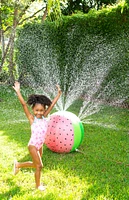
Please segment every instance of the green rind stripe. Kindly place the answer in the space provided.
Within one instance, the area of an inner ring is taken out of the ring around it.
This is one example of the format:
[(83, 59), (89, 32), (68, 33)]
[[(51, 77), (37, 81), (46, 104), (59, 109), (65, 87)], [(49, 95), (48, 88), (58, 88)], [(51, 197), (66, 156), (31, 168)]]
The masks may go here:
[(72, 147), (71, 152), (76, 150), (77, 148), (81, 143), (83, 139), (84, 135), (84, 130), (83, 126), (81, 122), (77, 122), (79, 123), (72, 123), (74, 132), (74, 143)]
[(80, 127), (81, 131), (81, 140), (79, 146), (81, 144), (84, 137), (84, 128), (82, 122), (79, 122)]

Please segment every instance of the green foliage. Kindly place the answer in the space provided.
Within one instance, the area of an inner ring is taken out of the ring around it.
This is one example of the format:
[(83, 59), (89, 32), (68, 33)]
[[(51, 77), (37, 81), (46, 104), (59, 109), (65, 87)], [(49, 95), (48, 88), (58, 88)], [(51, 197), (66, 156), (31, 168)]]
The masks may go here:
[(14, 10), (13, 6), (9, 4), (8, 6), (7, 2), (5, 5), (5, 2), (2, 6), (1, 11), (2, 16), (1, 17), (3, 26), (5, 27), (10, 25), (12, 23), (13, 19), (13, 12)]
[(47, 6), (48, 14), (48, 15), (52, 22), (53, 21), (54, 21), (60, 18), (61, 16), (60, 1), (58, 0), (48, 0)]
[(0, 72), (0, 81), (1, 83), (5, 83), (6, 81), (6, 84), (9, 79), (8, 65), (8, 64), (6, 61), (1, 71)]
[(66, 7), (62, 9), (62, 13), (65, 15), (70, 15), (74, 13), (82, 12), (83, 13), (87, 13), (92, 9), (98, 10), (107, 5), (112, 5), (116, 3), (118, 1), (114, 0), (90, 0), (92, 1), (84, 0), (68, 0), (67, 5)]
[(0, 82), (5, 82), (9, 79), (9, 75), (7, 71), (3, 70), (2, 71), (1, 73), (0, 71)]
[(24, 10), (26, 6), (30, 4), (31, 1), (30, 0), (24, 1), (24, 0), (17, 2), (19, 1), (15, 1), (9, 0), (11, 1), (2, 1), (1, 4), (2, 4), (1, 11), (1, 16), (2, 22), (1, 20), (2, 28), (5, 32), (6, 28), (7, 30), (11, 28), (13, 24), (14, 14), (14, 10), (17, 8), (18, 9), (20, 14), (19, 14), (17, 18), (18, 18), (17, 21), (19, 21), (20, 15)]

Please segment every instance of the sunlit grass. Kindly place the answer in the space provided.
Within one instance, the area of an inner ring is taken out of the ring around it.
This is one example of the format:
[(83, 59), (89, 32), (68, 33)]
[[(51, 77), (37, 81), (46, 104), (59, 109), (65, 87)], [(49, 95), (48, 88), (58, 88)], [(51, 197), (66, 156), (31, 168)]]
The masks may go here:
[[(31, 159), (28, 152), (27, 146), (30, 136), (30, 129), (29, 124), (25, 116), (13, 90), (6, 88), (6, 90), (1, 89), (0, 96), (1, 101), (0, 103), (1, 107), (0, 124), (0, 200), (31, 200), (35, 199), (56, 200), (128, 200), (129, 198), (129, 118), (129, 111), (125, 109), (105, 106), (100, 112), (88, 118), (88, 123), (84, 124), (85, 136), (83, 141), (79, 149), (82, 153), (75, 152), (67, 154), (59, 154), (51, 152), (45, 145), (44, 150), (43, 158), (44, 167), (41, 180), (46, 186), (46, 190), (42, 192), (35, 190), (34, 173), (34, 169), (22, 169), (15, 177), (13, 174), (13, 162), (16, 157), (21, 162)], [(70, 110), (76, 114), (76, 108), (78, 111), (78, 104)]]

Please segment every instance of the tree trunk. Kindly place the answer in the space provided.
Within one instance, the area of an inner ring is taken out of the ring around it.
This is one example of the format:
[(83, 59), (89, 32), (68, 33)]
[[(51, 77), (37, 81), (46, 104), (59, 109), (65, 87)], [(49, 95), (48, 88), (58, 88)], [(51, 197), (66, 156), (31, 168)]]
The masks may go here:
[(4, 52), (3, 53), (3, 54), (0, 67), (0, 71), (2, 71), (2, 69), (4, 62), (6, 58), (7, 53), (8, 53), (11, 41), (12, 35), (12, 33), (11, 33), (8, 43)]
[(42, 22), (44, 22), (46, 18), (47, 14), (47, 5), (43, 15), (42, 20)]
[(2, 59), (4, 57), (5, 45), (4, 37), (4, 33), (2, 29), (1, 32), (1, 39), (2, 51)]
[(14, 41), (15, 37), (16, 29), (18, 22), (17, 18), (18, 20), (18, 10), (19, 9), (15, 8), (14, 13), (13, 25), (12, 29), (13, 27), (11, 40), (10, 44), (9, 59), (9, 67), (8, 65), (9, 69), (10, 78), (9, 82), (12, 84), (13, 83), (15, 79), (14, 72), (15, 71), (14, 66), (15, 66), (14, 59)]
[(13, 30), (13, 33), (10, 44), (9, 57), (9, 64), (8, 69), (9, 67), (10, 80), (9, 81), (11, 84), (14, 83), (15, 78), (14, 75), (14, 70), (15, 72), (14, 65), (15, 67), (14, 58), (14, 45), (15, 31), (17, 30)]

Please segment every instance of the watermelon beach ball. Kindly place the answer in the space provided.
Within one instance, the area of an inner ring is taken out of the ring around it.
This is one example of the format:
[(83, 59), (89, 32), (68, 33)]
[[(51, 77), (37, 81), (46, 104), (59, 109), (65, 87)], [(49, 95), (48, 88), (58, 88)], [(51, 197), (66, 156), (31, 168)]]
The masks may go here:
[(60, 112), (55, 112), (55, 113), (51, 115), (48, 121), (48, 127), (46, 135), (45, 143), (46, 145), (51, 151), (59, 153), (66, 153), (74, 151), (79, 147), (83, 139), (84, 135), (84, 129), (82, 123), (78, 117), (74, 114), (70, 112), (66, 111), (58, 111)]

